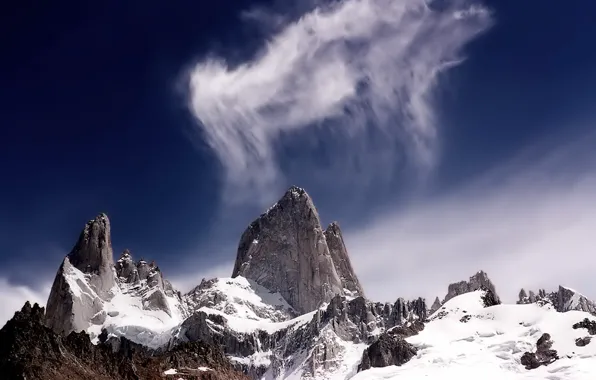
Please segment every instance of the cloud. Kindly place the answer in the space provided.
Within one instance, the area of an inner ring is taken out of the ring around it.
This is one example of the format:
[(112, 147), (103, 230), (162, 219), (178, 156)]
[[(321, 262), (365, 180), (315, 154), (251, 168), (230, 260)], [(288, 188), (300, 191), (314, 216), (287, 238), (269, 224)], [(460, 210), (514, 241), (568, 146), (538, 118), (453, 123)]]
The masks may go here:
[(3, 305), (0, 309), (0, 326), (4, 326), (5, 323), (14, 316), (14, 313), (22, 308), (26, 301), (30, 301), (32, 304), (37, 303), (44, 306), (49, 295), (50, 289), (49, 285), (41, 287), (37, 289), (31, 287), (20, 285), (16, 285), (9, 283), (7, 279), (0, 277), (0, 305)]
[[(228, 201), (256, 200), (267, 204), (279, 193), (282, 175), (278, 157), (282, 138), (302, 133), (317, 137), (323, 128), (332, 129), (332, 140), (339, 141), (345, 155), (335, 155), (336, 166), (350, 165), (355, 157), (371, 161), (360, 171), (357, 183), (363, 183), (376, 164), (396, 165), (397, 157), (407, 157), (407, 162), (424, 171), (432, 168), (436, 160), (437, 142), (437, 127), (431, 94), (439, 74), (462, 61), (461, 51), (467, 42), (490, 26), (490, 14), (482, 7), (458, 0), (439, 5), (423, 0), (344, 0), (328, 5), (320, 5), (281, 27), (277, 24), (284, 21), (283, 17), (265, 17), (263, 9), (244, 13), (244, 18), (255, 20), (275, 20), (277, 31), (251, 60), (234, 66), (222, 58), (207, 58), (197, 63), (189, 73), (190, 107), (204, 138), (217, 155), (225, 171), (226, 197)], [(354, 176), (352, 170), (341, 170), (344, 175)]]
[(596, 228), (596, 215), (593, 210), (596, 191), (596, 161), (592, 149), (596, 139), (592, 136), (577, 143), (560, 147), (539, 159), (539, 153), (529, 151), (474, 180), (464, 187), (434, 199), (417, 202), (406, 209), (395, 210), (378, 218), (371, 224), (344, 234), (353, 263), (370, 298), (385, 301), (393, 300), (398, 296), (412, 297), (423, 296), (432, 300), (436, 296), (444, 297), (449, 283), (466, 279), (480, 269), (487, 271), (504, 301), (513, 302), (520, 288), (556, 290), (559, 283), (573, 288), (596, 300), (596, 286), (593, 279), (594, 235)]

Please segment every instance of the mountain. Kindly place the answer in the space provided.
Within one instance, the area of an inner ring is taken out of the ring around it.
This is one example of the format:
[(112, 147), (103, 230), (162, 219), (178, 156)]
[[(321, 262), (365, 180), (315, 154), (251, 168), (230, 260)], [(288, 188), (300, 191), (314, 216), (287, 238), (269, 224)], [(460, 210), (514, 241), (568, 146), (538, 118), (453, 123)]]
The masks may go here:
[(338, 222), (323, 229), (313, 201), (304, 189), (293, 186), (270, 208), (249, 225), (241, 237), (231, 278), (205, 279), (185, 295), (176, 290), (153, 261), (135, 260), (130, 250), (125, 250), (114, 262), (109, 218), (103, 213), (86, 223), (78, 240), (57, 271), (46, 309), (26, 304), (0, 332), (0, 375), (12, 379), (158, 379), (299, 379), (348, 380), (443, 378), (450, 375), (460, 379), (588, 379), (596, 375), (596, 345), (590, 342), (596, 328), (594, 303), (576, 291), (560, 286), (557, 292), (520, 293), (518, 304), (504, 305), (487, 273), (481, 270), (467, 280), (450, 284), (442, 301), (438, 296), (430, 307), (423, 298), (383, 303), (368, 300), (351, 264)]

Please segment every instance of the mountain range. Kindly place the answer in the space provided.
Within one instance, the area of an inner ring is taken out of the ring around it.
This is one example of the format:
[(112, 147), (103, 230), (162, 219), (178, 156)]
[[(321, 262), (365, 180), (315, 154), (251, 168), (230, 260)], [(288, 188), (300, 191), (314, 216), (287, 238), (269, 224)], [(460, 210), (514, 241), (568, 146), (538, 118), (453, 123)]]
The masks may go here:
[(335, 222), (323, 229), (314, 202), (305, 190), (294, 185), (272, 206), (249, 225), (240, 238), (236, 260), (229, 278), (206, 279), (184, 295), (164, 277), (157, 263), (135, 258), (127, 249), (114, 261), (109, 218), (103, 213), (86, 223), (75, 245), (59, 267), (45, 308), (27, 303), (0, 331), (0, 377), (6, 379), (317, 379), (325, 380), (428, 379), (452, 377), (460, 379), (516, 379), (585, 380), (596, 377), (596, 344), (590, 342), (596, 331), (596, 304), (577, 291), (561, 285), (554, 292), (521, 290), (516, 304), (503, 304), (487, 273), (481, 270), (467, 280), (448, 285), (446, 295), (429, 304), (422, 298), (384, 303), (369, 300), (353, 269), (339, 224)]

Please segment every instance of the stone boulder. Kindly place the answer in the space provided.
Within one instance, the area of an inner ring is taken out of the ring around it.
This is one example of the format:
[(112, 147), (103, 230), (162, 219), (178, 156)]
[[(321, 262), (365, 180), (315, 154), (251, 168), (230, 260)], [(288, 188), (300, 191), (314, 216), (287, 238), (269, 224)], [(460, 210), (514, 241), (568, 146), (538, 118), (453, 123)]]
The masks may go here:
[(416, 355), (417, 349), (403, 338), (400, 335), (384, 333), (379, 338), (364, 351), (361, 362), (358, 368), (359, 371), (363, 371), (373, 367), (383, 367), (395, 365), (400, 366), (406, 363)]
[(536, 352), (526, 352), (522, 355), (521, 360), (521, 364), (525, 366), (525, 368), (529, 370), (537, 368), (544, 365), (545, 366), (551, 364), (559, 358), (556, 350), (551, 349), (553, 342), (552, 342), (550, 334), (544, 333), (537, 342), (537, 347)]

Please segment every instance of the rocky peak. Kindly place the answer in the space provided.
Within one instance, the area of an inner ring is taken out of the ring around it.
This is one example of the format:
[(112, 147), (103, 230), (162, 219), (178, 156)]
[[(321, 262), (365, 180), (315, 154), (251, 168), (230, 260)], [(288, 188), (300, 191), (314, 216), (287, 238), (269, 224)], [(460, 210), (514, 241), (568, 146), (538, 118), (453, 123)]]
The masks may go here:
[(596, 303), (575, 290), (564, 286), (559, 286), (558, 290), (554, 292), (548, 292), (544, 289), (539, 289), (537, 293), (530, 291), (526, 294), (524, 289), (521, 290), (519, 295), (518, 304), (527, 304), (531, 303), (546, 304), (551, 304), (558, 312), (565, 312), (574, 310), (587, 312), (596, 315)]
[(353, 269), (343, 238), (339, 224), (336, 222), (332, 222), (323, 233), (336, 270), (339, 277), (342, 283), (343, 288), (352, 293), (352, 296), (364, 296), (364, 292), (360, 283)]
[(429, 314), (432, 314), (438, 310), (442, 305), (440, 300), (438, 296), (437, 296), (434, 301), (429, 311)]
[[(44, 325), (44, 309), (36, 304), (32, 306), (28, 301), (0, 331), (0, 372), (2, 379), (74, 380), (92, 379), (103, 380), (130, 380), (143, 379), (148, 380), (187, 378), (206, 380), (248, 380), (248, 377), (234, 370), (232, 365), (219, 348), (201, 342), (183, 343), (163, 352), (153, 351), (132, 342), (125, 338), (106, 337), (97, 345), (92, 344), (90, 336), (83, 332), (73, 332), (66, 336), (60, 336)], [(168, 376), (163, 372), (169, 369), (176, 369), (176, 376)], [(209, 371), (197, 371), (199, 367), (209, 368)]]
[(127, 248), (121, 255), (119, 259), (115, 265), (117, 276), (123, 281), (127, 283), (131, 283), (135, 284), (140, 282), (139, 274), (135, 263), (130, 252)]
[(323, 302), (327, 302), (336, 294), (343, 294), (343, 286), (335, 266), (322, 229), (318, 213), (310, 197), (304, 189), (292, 186), (277, 203), (249, 225), (240, 240), (232, 277), (243, 276), (274, 292), (279, 292), (292, 307), (302, 314), (316, 309)]
[(455, 283), (450, 284), (448, 287), (448, 292), (443, 302), (444, 303), (453, 298), (460, 295), (482, 289), (487, 290), (491, 292), (492, 301), (497, 304), (501, 302), (498, 296), (494, 285), (488, 277), (487, 273), (481, 270), (474, 275), (469, 278), (469, 281), (462, 281)]
[(76, 244), (68, 255), (68, 259), (73, 266), (82, 272), (92, 274), (94, 278), (93, 283), (98, 293), (102, 298), (107, 299), (111, 297), (110, 291), (115, 285), (113, 254), (111, 242), (111, 237), (110, 222), (106, 214), (101, 213), (94, 219), (87, 222)]

